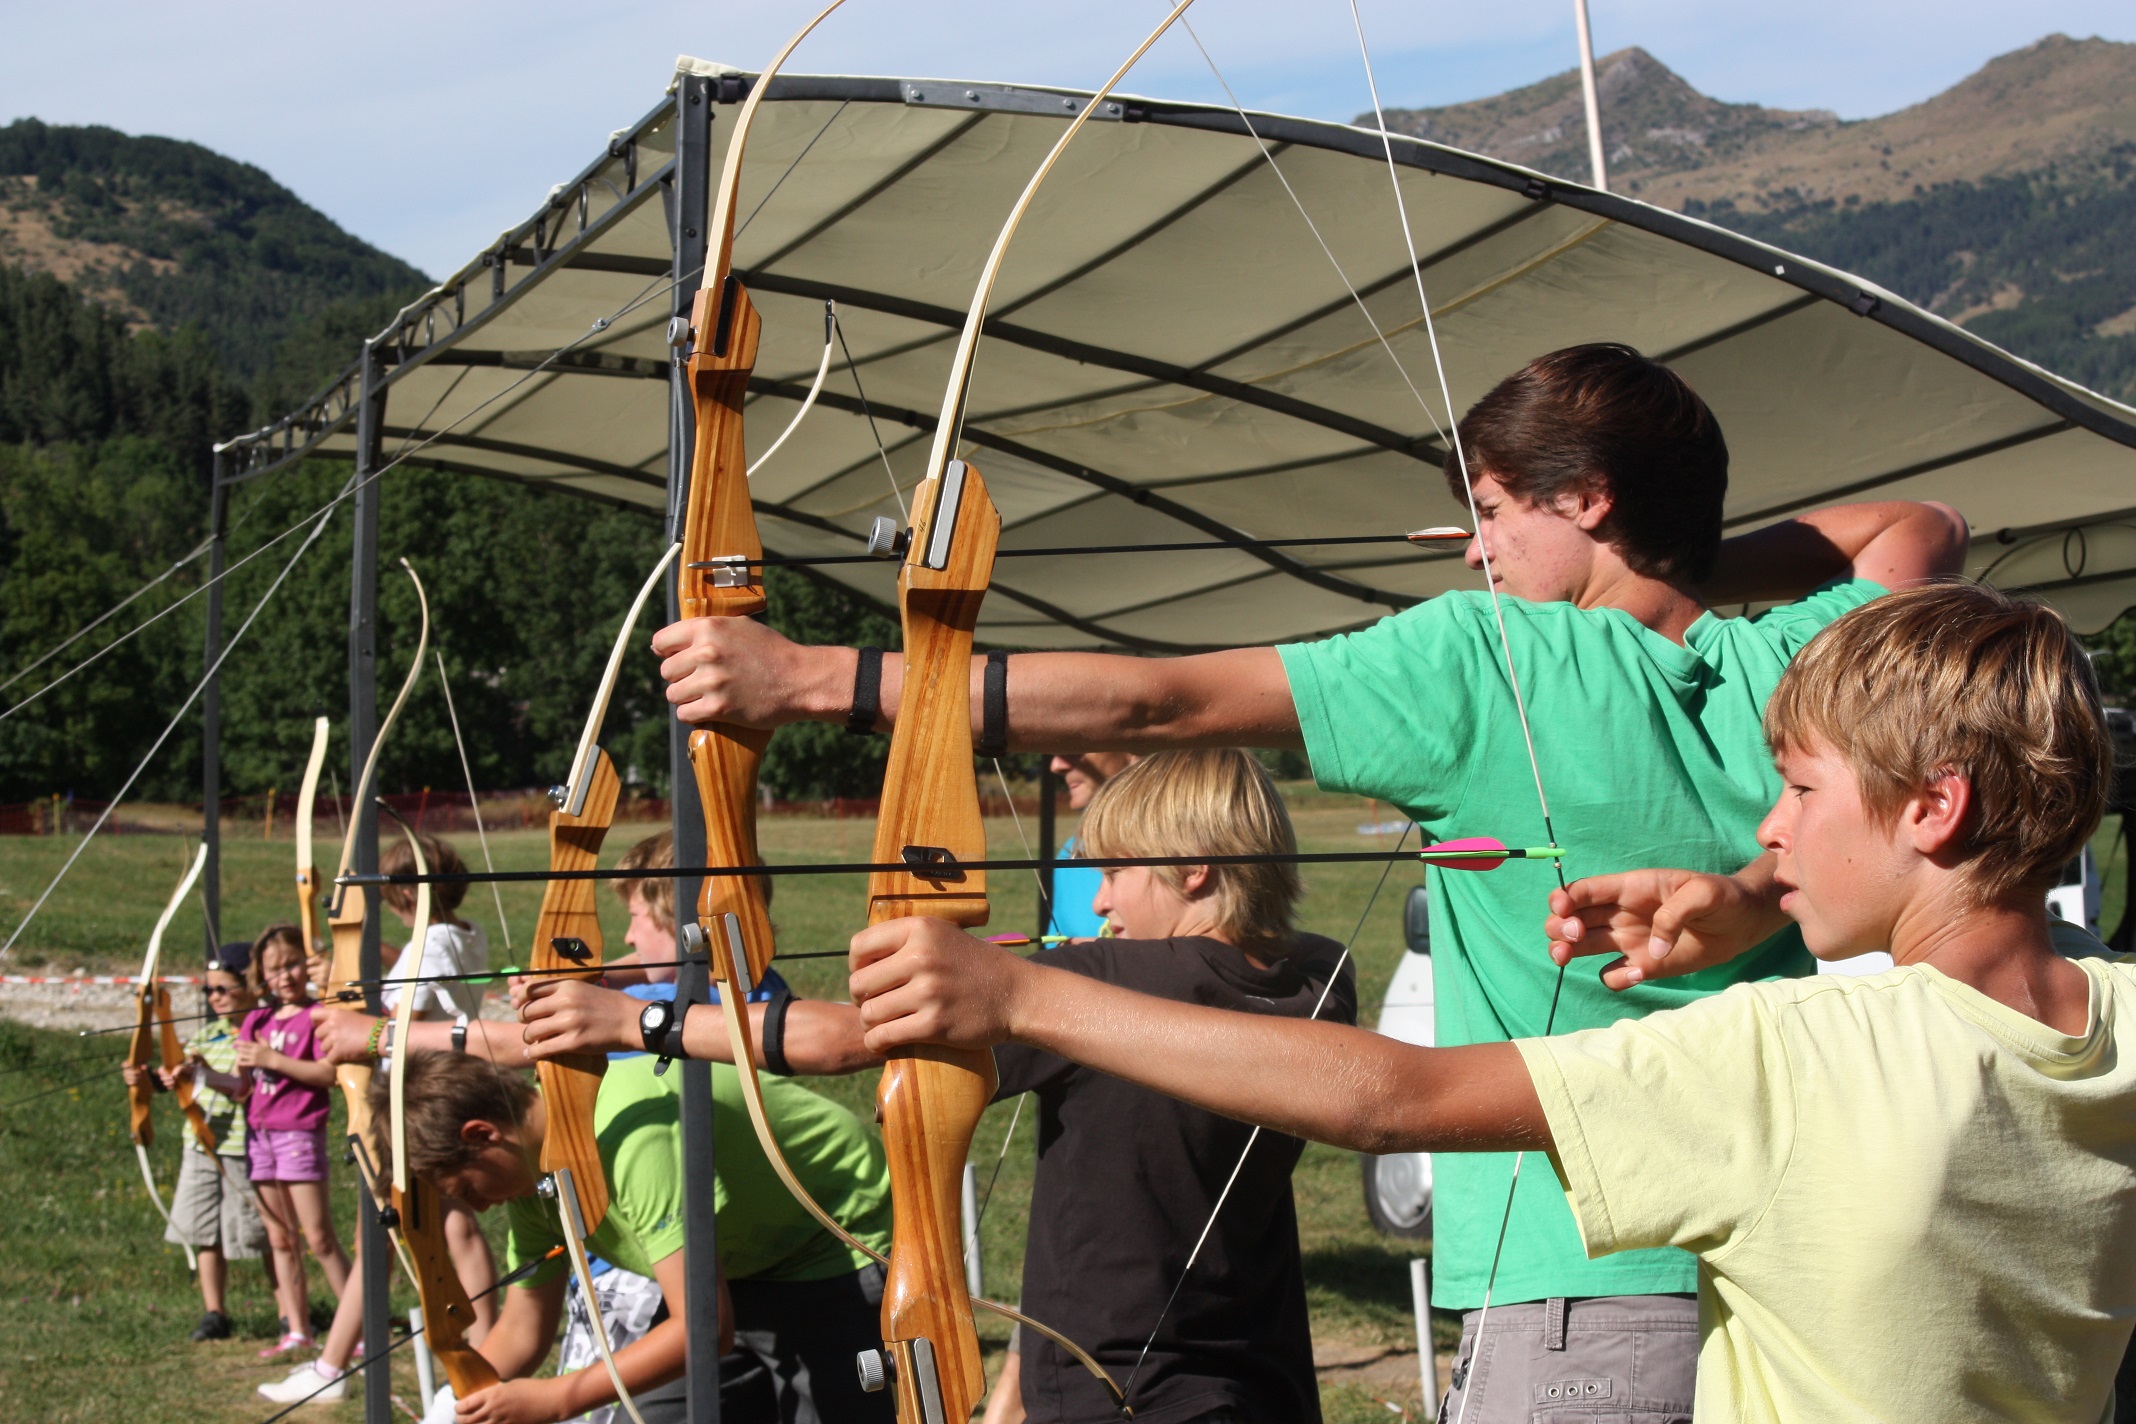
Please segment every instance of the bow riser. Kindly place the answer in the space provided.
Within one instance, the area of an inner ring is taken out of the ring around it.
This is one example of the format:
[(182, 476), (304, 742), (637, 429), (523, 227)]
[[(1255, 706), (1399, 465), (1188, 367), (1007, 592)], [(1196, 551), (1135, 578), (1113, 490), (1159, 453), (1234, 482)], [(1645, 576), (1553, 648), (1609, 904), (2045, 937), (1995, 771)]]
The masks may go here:
[[(900, 1424), (965, 1419), (984, 1393), (985, 1384), (964, 1270), (960, 1198), (962, 1175), (974, 1130), (998, 1084), (991, 1053), (927, 1048), (892, 1055), (877, 1094), (892, 1190), (894, 1243), (882, 1308), (883, 1335), (892, 1354)], [(875, 846), (877, 862), (898, 861), (907, 846), (939, 847), (961, 862), (985, 858), (985, 832), (979, 809), (970, 726), (969, 667), (976, 621), (992, 567), (1001, 523), (977, 470), (956, 463), (924, 487), (901, 580), (905, 676)], [(970, 927), (988, 918), (983, 871), (961, 871), (958, 878), (929, 881), (904, 871), (871, 875), (869, 923), (920, 914)]]
[[(170, 1015), (168, 990), (150, 981), (140, 986), (137, 995), (137, 1021), (129, 1040), (127, 1064), (138, 1069), (146, 1069), (157, 1046), (155, 1041), (158, 1024), (174, 1037), (167, 1021)], [(145, 1074), (129, 1087), (130, 1137), (136, 1146), (151, 1147), (154, 1141), (152, 1114), (154, 1085)]]
[[(679, 587), (682, 616), (757, 617), (767, 601), (755, 563), (734, 565), (741, 583), (720, 585), (709, 570), (688, 566), (718, 558), (761, 559), (762, 548), (747, 480), (743, 404), (757, 354), (761, 323), (745, 287), (731, 276), (717, 288), (699, 290), (692, 314), (697, 343), (688, 364), (697, 427)], [(754, 811), (758, 769), (771, 732), (721, 724), (692, 733), (688, 750), (703, 807), (708, 864), (753, 864), (758, 858)], [(761, 882), (727, 877), (707, 878), (697, 906), (700, 923), (716, 926), (728, 912), (738, 916), (753, 983), (767, 971), (775, 949)]]
[[(893, 738), (874, 848), (876, 863), (898, 862), (909, 845), (947, 850), (959, 863), (984, 861), (987, 846), (972, 763), (969, 663), (976, 625), (998, 543), (1000, 520), (977, 469), (958, 463), (942, 478), (924, 485), (911, 548), (900, 574), (905, 679), (900, 696), (899, 729), (910, 723), (923, 731)], [(869, 924), (914, 915), (935, 916), (969, 928), (988, 919), (985, 871), (964, 869), (955, 879), (932, 881), (904, 872), (876, 873), (869, 880)], [(944, 566), (932, 569), (926, 562), (931, 550), (940, 552)]]
[[(603, 1054), (579, 1054), (540, 1062), (537, 1067), (548, 1123), (539, 1165), (545, 1174), (561, 1167), (573, 1168), (588, 1232), (598, 1228), (608, 1209), (609, 1194), (593, 1131), (594, 1110), (607, 1060)], [(529, 966), (536, 974), (581, 967), (589, 978), (599, 976), (604, 944), (595, 901), (596, 881), (550, 881), (546, 889), (531, 948)], [(620, 783), (609, 757), (598, 752), (582, 810), (577, 816), (559, 809), (550, 816), (550, 869), (579, 870), (594, 868), (619, 801)], [(588, 950), (583, 958), (569, 958), (555, 947), (559, 940), (578, 940)]]

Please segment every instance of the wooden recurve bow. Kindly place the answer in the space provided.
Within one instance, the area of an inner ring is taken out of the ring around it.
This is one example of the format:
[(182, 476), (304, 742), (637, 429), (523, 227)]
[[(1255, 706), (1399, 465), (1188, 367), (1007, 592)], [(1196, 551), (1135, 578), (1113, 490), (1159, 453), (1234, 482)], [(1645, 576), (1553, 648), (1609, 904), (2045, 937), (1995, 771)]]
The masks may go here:
[[(557, 1204), (569, 1261), (584, 1297), (594, 1343), (623, 1409), (639, 1424), (643, 1418), (617, 1367), (593, 1282), (585, 1240), (599, 1228), (610, 1206), (610, 1190), (595, 1134), (595, 1108), (607, 1059), (601, 1054), (577, 1054), (539, 1061), (537, 1071), (547, 1119), (539, 1167)], [(597, 745), (616, 681), (642, 610), (663, 581), (680, 545), (670, 547), (643, 584), (620, 628), (575, 754), (568, 782), (551, 792), (557, 806), (550, 818), (550, 869), (559, 872), (593, 869), (617, 807), (621, 785), (609, 757)], [(589, 980), (600, 977), (604, 946), (596, 906), (597, 883), (589, 880), (550, 880), (546, 886), (527, 967), (547, 977), (579, 971)]]
[[(154, 1139), (151, 1104), (158, 1085), (150, 1076), (150, 1056), (154, 1052), (158, 1066), (174, 1072), (185, 1065), (172, 1021), (168, 989), (158, 982), (162, 941), (167, 928), (198, 881), (208, 854), (203, 842), (160, 915), (149, 938), (136, 990), (137, 1017), (125, 1062), (138, 1071), (136, 1080), (129, 1088), (130, 1132), (148, 1196), (169, 1226), (173, 1222), (155, 1180), (149, 1151)], [(221, 1171), (215, 1140), (195, 1099), (191, 1075), (180, 1075), (174, 1093), (199, 1142)], [(197, 1267), (197, 1257), (190, 1244), (182, 1244), (190, 1270)]]
[[(327, 909), (333, 947), (326, 991), (330, 1002), (339, 994), (359, 995), (362, 981), (361, 952), (368, 901), (364, 891), (339, 882), (351, 869), (358, 831), (365, 821), (362, 813), (374, 785), (382, 748), (422, 673), (429, 632), (427, 597), (420, 579), (405, 558), (400, 564), (414, 585), (421, 615), (418, 643), (402, 686), (377, 731), (351, 800), (347, 830)], [(343, 1092), (347, 1113), (347, 1137), (354, 1142), (369, 1143), (371, 1120), (368, 1096), (373, 1073), (369, 1064), (349, 1063), (337, 1067), (336, 1082)]]
[[(426, 1346), (444, 1369), (456, 1401), (501, 1383), (492, 1364), (466, 1341), (466, 1330), (476, 1322), (473, 1305), (457, 1271), (444, 1236), (444, 1204), (434, 1185), (409, 1171), (406, 1143), (406, 1047), (418, 988), (417, 977), (431, 912), (431, 888), (424, 882), (417, 887), (414, 922), (403, 958), (406, 968), (396, 1004), (394, 1048), (389, 1076), (390, 1102), (391, 1178), (383, 1196), (375, 1179), (370, 1182), (384, 1224), (394, 1235), (404, 1268), (418, 1292)], [(404, 821), (400, 825), (419, 875), (429, 871), (418, 837)]]

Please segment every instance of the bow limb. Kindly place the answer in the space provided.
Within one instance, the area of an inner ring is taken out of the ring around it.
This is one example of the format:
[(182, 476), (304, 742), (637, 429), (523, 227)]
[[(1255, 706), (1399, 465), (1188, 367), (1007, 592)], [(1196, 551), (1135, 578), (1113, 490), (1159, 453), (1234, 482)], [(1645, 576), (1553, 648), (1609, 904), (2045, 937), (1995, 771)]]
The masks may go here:
[[(135, 1082), (129, 1086), (129, 1132), (149, 1197), (168, 1226), (175, 1226), (155, 1180), (148, 1148), (153, 1145), (152, 1101), (156, 1086), (148, 1076), (152, 1053), (162, 1067), (182, 1066), (171, 1021), (168, 990), (157, 981), (164, 933), (197, 882), (206, 860), (207, 848), (203, 842), (157, 920), (148, 941), (136, 989), (136, 1019), (125, 1062), (137, 1071)], [(181, 1099), (212, 1157), (214, 1141), (196, 1107), (190, 1101), (189, 1083)], [(183, 1245), (190, 1270), (198, 1261), (191, 1245)]]
[(926, 471), (929, 479), (940, 475), (952, 457), (960, 434), (974, 361), (992, 292), (1011, 241), (1039, 189), (1082, 127), (1152, 45), (1185, 13), (1194, 0), (1180, 0), (1075, 116), (1029, 180), (999, 232), (982, 272), (954, 355)]
[[(358, 833), (364, 822), (363, 809), (374, 785), (381, 754), (389, 735), (421, 675), (430, 632), (427, 596), (419, 577), (405, 558), (400, 564), (413, 583), (421, 612), (418, 644), (401, 687), (377, 731), (351, 800), (349, 822), (328, 907), (332, 952), (327, 988), (329, 995), (354, 992), (363, 980), (361, 956), (367, 913), (367, 895), (338, 882), (351, 868)], [(346, 1103), (348, 1137), (361, 1141), (370, 1138), (371, 1118), (368, 1096), (373, 1071), (368, 1065), (351, 1063), (339, 1066), (335, 1076)]]
[(298, 793), (295, 827), (295, 879), (298, 897), (299, 922), (307, 957), (316, 954), (319, 948), (318, 900), (320, 891), (318, 870), (314, 860), (313, 821), (317, 790), (328, 752), (329, 720), (322, 716), (315, 720), (313, 742)]

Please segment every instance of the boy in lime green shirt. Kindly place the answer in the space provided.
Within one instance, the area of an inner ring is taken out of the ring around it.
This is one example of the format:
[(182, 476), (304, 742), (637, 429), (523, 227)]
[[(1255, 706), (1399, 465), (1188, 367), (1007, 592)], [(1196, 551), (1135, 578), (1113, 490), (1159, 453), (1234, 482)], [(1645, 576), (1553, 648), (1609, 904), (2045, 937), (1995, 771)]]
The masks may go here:
[[(783, 1323), (770, 1347), (780, 1388), (825, 1419), (889, 1419), (885, 1398), (861, 1393), (851, 1363), (857, 1351), (879, 1347), (880, 1267), (829, 1235), (787, 1192), (758, 1145), (733, 1068), (711, 1064), (716, 1152), (715, 1197), (721, 1280), (722, 1349), (730, 1349), (737, 1324), (758, 1339), (766, 1333), (737, 1318), (737, 1286), (769, 1294)], [(634, 1395), (680, 1379), (684, 1362), (682, 1289), (683, 1199), (678, 1074), (657, 1075), (655, 1058), (614, 1060), (604, 1073), (594, 1115), (595, 1135), (610, 1191), (610, 1209), (587, 1239), (588, 1252), (659, 1283), (668, 1314), (640, 1339), (616, 1349), (616, 1364)], [(541, 1259), (565, 1240), (553, 1204), (537, 1199), (538, 1163), (546, 1131), (546, 1107), (528, 1080), (472, 1055), (415, 1051), (407, 1066), (409, 1168), (479, 1212), (501, 1203), (507, 1208), (507, 1271)], [(887, 1168), (876, 1141), (848, 1111), (788, 1081), (764, 1083), (766, 1112), (802, 1183), (862, 1240), (883, 1251), (889, 1244), (890, 1208)], [(556, 1257), (515, 1284), (480, 1351), (507, 1381), (496, 1388), (514, 1399), (473, 1406), (561, 1419), (614, 1400), (613, 1386), (599, 1365), (547, 1380), (530, 1378), (555, 1341), (569, 1268)], [(390, 1097), (383, 1074), (372, 1089), (381, 1141), (389, 1134)]]
[[(1181, 746), (1304, 748), (1318, 784), (1398, 805), (1428, 839), (1491, 836), (1530, 846), (1546, 840), (1536, 781), (1547, 789), (1569, 874), (1653, 866), (1729, 873), (1758, 854), (1753, 829), (1778, 788), (1758, 728), (1762, 704), (1791, 656), (1826, 623), (1883, 592), (1963, 567), (1965, 522), (1947, 507), (1894, 501), (1814, 510), (1722, 541), (1729, 455), (1715, 416), (1677, 371), (1618, 344), (1595, 344), (1544, 354), (1494, 387), (1461, 420), (1464, 461), (1450, 452), (1443, 471), (1459, 506), (1473, 498), (1479, 524), (1466, 561), (1479, 570), (1486, 546), (1500, 599), (1424, 565), (1415, 581), (1447, 592), (1345, 637), (1169, 658), (1070, 653), (1020, 655), (1009, 661), (1006, 720), (1012, 749), (1150, 751)], [(1488, 1292), (1495, 1360), (1523, 1350), (1536, 1369), (1564, 1365), (1568, 1309), (1575, 1353), (1620, 1393), (1637, 1388), (1643, 1413), (1688, 1410), (1695, 1372), (1695, 1262), (1673, 1249), (1589, 1262), (1564, 1202), (1545, 1177), (1524, 1173), (1509, 1210), (1511, 1155), (1435, 1164), (1435, 1297), (1477, 1326)], [(1612, 994), (1591, 974), (1566, 977), (1535, 952), (1535, 908), (1555, 879), (1541, 860), (1488, 874), (1431, 876), (1438, 1044), (1458, 1045), (1597, 1026), (1715, 993), (1740, 980), (1809, 972), (1809, 959), (1793, 934), (1699, 977)], [(748, 620), (682, 621), (654, 635), (682, 719), (769, 727), (800, 719), (844, 721), (855, 699), (857, 652), (800, 646)], [(1491, 1409), (1478, 1399), (1463, 1424), (1527, 1424), (1537, 1402), (1522, 1393)], [(878, 727), (896, 721), (903, 665), (893, 653), (881, 665)], [(1295, 628), (1325, 626), (1325, 590), (1299, 582)], [(1510, 659), (1532, 719), (1537, 767), (1532, 772), (1506, 666)], [(1760, 617), (1721, 619), (1709, 610), (1752, 602), (1785, 603)], [(1275, 633), (1291, 605), (1264, 591)], [(974, 661), (973, 708), (985, 706), (982, 667)], [(1178, 613), (1179, 636), (1192, 638), (1191, 613)]]
[[(929, 920), (894, 921), (855, 936), (853, 991), (878, 1053), (919, 1042), (1025, 1041), (1218, 1112), (1365, 1151), (1546, 1151), (1589, 1255), (1674, 1246), (1696, 1257), (1700, 1313), (1696, 1418), (1708, 1421), (2058, 1421), (2100, 1424), (2136, 1317), (2136, 956), (2069, 958), (2057, 951), (2043, 897), (2101, 820), (2113, 753), (2088, 661), (2057, 614), (1974, 585), (1934, 585), (1891, 596), (1843, 617), (1793, 661), (1768, 706), (1765, 724), (1784, 786), (1758, 831), (1779, 906), (1822, 960), (1888, 949), (1897, 967), (1879, 976), (1743, 983), (1682, 1008), (1565, 1036), (1434, 1050), (1328, 1024), (1279, 1021), (1151, 1000), (1025, 962)], [(1705, 876), (1707, 959), (1769, 938), (1776, 921), (1762, 884)], [(1552, 918), (1553, 957), (1597, 950), (1582, 919)], [(1536, 1379), (1531, 1409), (1559, 1396), (1586, 1381)]]

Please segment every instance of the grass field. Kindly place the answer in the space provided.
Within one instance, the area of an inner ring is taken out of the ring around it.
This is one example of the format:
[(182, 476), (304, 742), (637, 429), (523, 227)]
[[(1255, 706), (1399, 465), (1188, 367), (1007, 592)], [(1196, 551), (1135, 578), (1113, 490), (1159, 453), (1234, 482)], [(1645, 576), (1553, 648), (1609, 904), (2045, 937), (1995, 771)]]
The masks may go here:
[[(273, 1411), (252, 1390), (283, 1371), (252, 1358), (274, 1332), (274, 1312), (255, 1263), (240, 1263), (232, 1294), (241, 1340), (199, 1347), (185, 1341), (200, 1305), (180, 1252), (162, 1243), (126, 1138), (124, 1093), (112, 1068), (124, 1046), (115, 1034), (89, 1059), (78, 1037), (0, 1022), (0, 1175), (15, 1206), (0, 1219), (0, 1256), (10, 1267), (0, 1298), (0, 1328), (11, 1345), (0, 1379), (0, 1419), (257, 1422)], [(1295, 1176), (1316, 1342), (1353, 1359), (1413, 1347), (1407, 1264), (1416, 1244), (1383, 1239), (1365, 1222), (1354, 1155), (1312, 1146)], [(147, 931), (180, 870), (187, 843), (176, 837), (128, 836), (94, 842), (24, 935), (7, 972), (133, 972)], [(1362, 1002), (1375, 1007), (1400, 953), (1400, 901), (1418, 872), (1397, 868), (1375, 897), (1379, 866), (1307, 866), (1303, 926), (1356, 944)], [(983, 1184), (997, 1159), (1003, 1164), (982, 1228), (985, 1285), (996, 1297), (1016, 1297), (1030, 1181), (1033, 1122), (1023, 1121), (1002, 1157), (1007, 1106), (990, 1111), (973, 1148)], [(224, 934), (235, 939), (291, 912), (292, 844), (259, 840), (256, 826), (225, 830)], [(783, 879), (775, 908), (784, 953), (840, 948), (865, 914), (862, 877)], [(866, 859), (873, 822), (780, 816), (761, 825), (766, 856), (773, 861)], [(77, 842), (74, 837), (0, 839), (0, 934), (10, 933)], [(1358, 836), (1359, 823), (1384, 819), (1384, 807), (1296, 788), (1291, 800), (1306, 848), (1353, 850), (1391, 841)], [(1327, 1383), (1323, 1395), (1333, 1424), (1390, 1418), (1386, 1402), (1414, 1408), (1418, 1388), (1395, 1369), (1396, 1383)], [(1002, 874), (991, 879), (995, 929), (1030, 929), (1036, 906), (1034, 877)], [(843, 997), (843, 964), (832, 959), (793, 961), (785, 970), (800, 994)], [(490, 838), (499, 869), (545, 866), (544, 836), (516, 830)], [(503, 886), (503, 916), (520, 955), (535, 916), (539, 886)], [(190, 911), (170, 933), (168, 972), (192, 972), (202, 928)], [(874, 1075), (809, 1083), (870, 1119)], [(158, 1179), (167, 1189), (176, 1171), (180, 1120), (159, 1103)], [(502, 946), (497, 903), (478, 885), (461, 910)], [(1023, 854), (1016, 826), (1005, 818), (988, 825), (994, 854)], [(620, 952), (622, 910), (604, 893), (602, 915), (611, 953)], [(605, 865), (654, 826), (623, 825), (612, 832)], [(307, 1407), (303, 1419), (357, 1419), (357, 1405)], [(412, 1365), (396, 1355), (395, 1393), (413, 1398)], [(344, 1231), (353, 1212), (353, 1176), (341, 1183)], [(983, 1317), (992, 1362), (1005, 1333)], [(453, 839), (472, 864), (480, 861), (472, 834)], [(329, 871), (339, 846), (322, 841), (317, 854)], [(314, 1269), (312, 1298), (323, 1307), (327, 1295)]]

